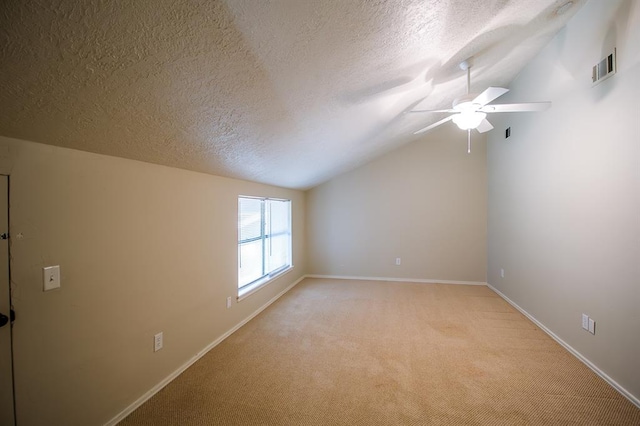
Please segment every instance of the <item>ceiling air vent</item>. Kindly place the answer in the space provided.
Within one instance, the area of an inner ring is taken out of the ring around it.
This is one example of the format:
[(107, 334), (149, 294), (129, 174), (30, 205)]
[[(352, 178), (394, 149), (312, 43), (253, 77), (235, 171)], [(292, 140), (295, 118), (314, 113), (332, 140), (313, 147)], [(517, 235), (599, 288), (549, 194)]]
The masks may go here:
[(592, 86), (594, 86), (614, 75), (616, 72), (616, 49), (614, 48), (613, 52), (608, 55), (597, 64), (593, 66), (592, 71)]

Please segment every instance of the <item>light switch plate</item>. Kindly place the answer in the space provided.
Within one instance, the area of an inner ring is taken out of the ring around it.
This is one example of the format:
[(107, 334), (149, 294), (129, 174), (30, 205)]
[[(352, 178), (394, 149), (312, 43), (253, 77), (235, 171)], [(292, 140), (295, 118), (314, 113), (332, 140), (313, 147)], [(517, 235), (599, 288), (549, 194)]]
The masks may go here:
[(588, 331), (589, 329), (589, 319), (588, 315), (584, 314), (582, 314), (582, 327), (583, 329)]
[(57, 266), (43, 267), (43, 291), (47, 291), (55, 289), (61, 287), (60, 278), (60, 265), (55, 265)]

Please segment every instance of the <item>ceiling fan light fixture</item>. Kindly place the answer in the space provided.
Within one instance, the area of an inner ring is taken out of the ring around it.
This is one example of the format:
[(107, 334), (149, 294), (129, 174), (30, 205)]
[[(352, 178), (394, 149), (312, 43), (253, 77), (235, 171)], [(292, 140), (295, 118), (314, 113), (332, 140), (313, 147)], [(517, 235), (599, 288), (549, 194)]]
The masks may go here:
[(452, 120), (461, 130), (465, 130), (474, 129), (479, 126), (482, 121), (486, 118), (486, 113), (473, 111), (459, 113), (453, 116)]

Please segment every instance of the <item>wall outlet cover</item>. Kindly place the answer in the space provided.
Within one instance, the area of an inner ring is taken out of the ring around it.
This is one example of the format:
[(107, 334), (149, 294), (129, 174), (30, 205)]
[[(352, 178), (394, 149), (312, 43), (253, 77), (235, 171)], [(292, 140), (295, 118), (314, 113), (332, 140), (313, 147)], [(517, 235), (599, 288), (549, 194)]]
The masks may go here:
[(161, 332), (154, 335), (154, 352), (156, 352), (162, 349), (163, 347), (163, 332)]

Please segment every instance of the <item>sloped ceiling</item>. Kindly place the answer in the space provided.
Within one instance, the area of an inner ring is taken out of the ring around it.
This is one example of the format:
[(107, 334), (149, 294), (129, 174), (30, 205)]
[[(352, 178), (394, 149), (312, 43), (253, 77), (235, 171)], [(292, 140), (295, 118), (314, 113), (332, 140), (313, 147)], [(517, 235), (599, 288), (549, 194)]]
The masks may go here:
[(507, 87), (524, 65), (557, 33), (583, 2), (575, 0), (564, 14), (555, 13), (567, 0), (229, 0), (225, 1), (165, 0), (131, 1), (95, 0), (4, 0), (0, 8), (0, 135), (292, 188), (307, 189), (417, 138), (413, 132), (443, 117), (402, 113), (414, 108), (448, 108), (454, 97), (465, 93), (466, 77), (457, 64), (473, 55), (472, 90), (478, 93), (490, 85)]

